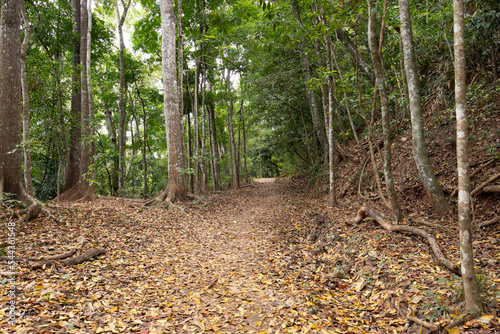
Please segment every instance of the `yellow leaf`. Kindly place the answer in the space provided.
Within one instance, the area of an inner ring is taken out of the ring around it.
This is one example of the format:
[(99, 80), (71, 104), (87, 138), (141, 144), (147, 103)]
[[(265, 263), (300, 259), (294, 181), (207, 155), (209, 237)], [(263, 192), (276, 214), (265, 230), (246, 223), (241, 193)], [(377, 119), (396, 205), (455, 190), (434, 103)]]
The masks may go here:
[(451, 329), (445, 328), (448, 332), (450, 334), (460, 334), (460, 329), (457, 327), (455, 327)]
[(482, 316), (477, 320), (482, 323), (487, 324), (492, 320), (494, 316), (490, 314), (486, 314)]

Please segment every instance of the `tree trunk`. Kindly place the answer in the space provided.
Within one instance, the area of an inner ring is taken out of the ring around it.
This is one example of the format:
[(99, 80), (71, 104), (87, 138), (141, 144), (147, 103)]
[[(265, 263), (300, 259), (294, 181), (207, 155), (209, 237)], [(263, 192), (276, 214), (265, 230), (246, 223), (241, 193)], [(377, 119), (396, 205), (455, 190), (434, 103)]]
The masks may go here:
[(136, 87), (137, 95), (140, 101), (143, 113), (143, 142), (142, 149), (143, 171), (143, 185), (144, 189), (143, 192), (143, 196), (146, 197), (149, 193), (148, 183), (147, 170), (148, 170), (146, 150), (147, 148), (147, 117), (145, 105), (144, 101), (140, 93), (140, 90), (136, 82)]
[(118, 165), (118, 187), (121, 191), (125, 189), (125, 155), (126, 133), (126, 116), (125, 99), (126, 95), (125, 80), (125, 75), (124, 52), (125, 47), (123, 33), (123, 26), (132, 0), (129, 0), (127, 5), (123, 2), (124, 7), (122, 15), (120, 15), (119, 8), (119, 4), (117, 0), (115, 11), (120, 45), (119, 54), (120, 77), (119, 100), (119, 116), (118, 139), (119, 152)]
[(468, 148), (468, 131), (467, 110), (466, 85), (465, 35), (464, 12), (463, 0), (454, 0), (454, 42), (455, 64), (455, 87), (456, 109), (457, 131), (457, 153), (458, 187), (459, 194), (458, 203), (458, 213), (460, 244), (461, 272), (462, 274), (466, 307), (467, 311), (471, 313), (477, 313), (481, 312), (481, 299), (478, 288), (474, 265), (471, 220), (470, 187), (470, 172)]
[(337, 37), (343, 44), (348, 51), (351, 56), (356, 64), (358, 64), (369, 81), (373, 84), (375, 84), (375, 76), (369, 65), (364, 60), (360, 55), (355, 45), (349, 37), (342, 28), (338, 28), (335, 32)]
[[(309, 89), (308, 83), (311, 79), (309, 60), (308, 56), (304, 54), (305, 42), (303, 37), (301, 34), (300, 38), (300, 42), (298, 48), (301, 58), (301, 62), (304, 78), (304, 82), (306, 86), (306, 91), (311, 115), (315, 132), (317, 137), (319, 141), (323, 152), (323, 156), (327, 156), (328, 152), (328, 142), (327, 137), (325, 131), (325, 127), (322, 123), (321, 118), (319, 115), (319, 111), (317, 106), (315, 93), (310, 87)], [(297, 20), (300, 26), (302, 24), (301, 19), (300, 12), (297, 0), (292, 0), (292, 9), (293, 13)]]
[(80, 82), (81, 78), (80, 67), (80, 44), (81, 24), (80, 20), (81, 16), (80, 0), (72, 0), (71, 2), (73, 10), (73, 32), (74, 36), (73, 43), (73, 55), (72, 62), (73, 68), (72, 85), (71, 108), (71, 113), (69, 125), (70, 129), (69, 150), (67, 158), (67, 164), (65, 174), (65, 183), (63, 189), (63, 193), (70, 190), (78, 181), (80, 177), (81, 153), (81, 89)]
[(29, 118), (30, 110), (28, 86), (25, 57), (31, 34), (30, 23), (23, 0), (21, 2), (21, 9), (25, 30), (25, 34), (21, 49), (21, 74), (22, 90), (23, 112), (23, 137), (24, 159), (24, 175), (25, 187), (28, 195), (33, 196), (33, 186), (31, 172), (31, 163), (30, 140), (30, 135)]
[(187, 196), (187, 186), (185, 172), (186, 164), (184, 146), (184, 137), (183, 132), (180, 126), (180, 114), (179, 110), (176, 73), (176, 65), (175, 18), (172, 0), (160, 0), (160, 5), (162, 28), (162, 64), (164, 99), (164, 110), (168, 156), (168, 180), (166, 188), (161, 196), (163, 200), (167, 199), (171, 201), (180, 200), (185, 200)]
[(391, 168), (392, 157), (390, 136), (391, 138), (390, 119), (390, 113), (388, 103), (381, 57), (379, 53), (379, 47), (377, 41), (376, 14), (373, 1), (374, 0), (368, 0), (369, 13), (368, 32), (369, 46), (371, 53), (376, 79), (376, 88), (380, 96), (382, 119), (383, 136), (384, 140), (383, 153), (384, 175), (385, 176), (387, 192), (391, 211), (392, 219), (397, 222), (401, 219), (401, 212), (396, 192), (394, 186), (393, 176)]
[(198, 102), (199, 94), (199, 80), (201, 63), (201, 59), (199, 57), (196, 61), (195, 70), (195, 79), (194, 96), (194, 100), (193, 119), (194, 117), (193, 126), (193, 141), (194, 179), (194, 190), (195, 194), (199, 194), (201, 190), (201, 186), (200, 161), (199, 136), (199, 106)]
[(15, 148), (21, 143), (21, 116), (22, 112), (21, 101), (21, 33), (20, 29), (21, 23), (21, 12), (20, 1), (16, 0), (3, 0), (1, 6), (0, 39), (0, 89), (0, 195), (7, 193), (13, 194), (14, 198), (21, 201), (26, 200), (26, 194), (23, 184), (23, 179), (21, 161), (21, 151)]
[(332, 73), (333, 69), (333, 61), (332, 57), (333, 53), (333, 47), (331, 39), (325, 35), (325, 39), (327, 58), (327, 66), (330, 74), (328, 76), (328, 103), (327, 120), (329, 151), (329, 204), (332, 208), (337, 205), (337, 201), (335, 188), (335, 184), (334, 145), (333, 122), (333, 118), (334, 108), (337, 108), (334, 101), (334, 82)]
[(233, 98), (231, 92), (231, 86), (232, 84), (230, 80), (230, 75), (231, 71), (229, 67), (227, 69), (226, 84), (226, 88), (229, 96), (228, 119), (228, 126), (230, 147), (231, 163), (232, 167), (233, 181), (233, 189), (239, 189), (240, 185), (238, 165), (236, 159), (236, 148), (234, 134), (233, 119), (233, 115), (234, 107)]
[(88, 81), (87, 41), (88, 35), (88, 15), (87, 0), (81, 0), (81, 41), (80, 45), (81, 67), (81, 74), (82, 100), (81, 104), (82, 112), (81, 111), (82, 117), (81, 121), (82, 127), (82, 137), (84, 141), (82, 145), (81, 170), (80, 179), (82, 190), (82, 197), (89, 195), (92, 196), (89, 192), (90, 188), (90, 179), (91, 175), (89, 174), (91, 141), (90, 116), (90, 105)]
[[(86, 55), (87, 86), (88, 98), (89, 120), (92, 124), (90, 124), (89, 129), (89, 134), (88, 138), (89, 140), (94, 137), (95, 129), (93, 125), (94, 115), (93, 94), (92, 90), (91, 69), (91, 56), (92, 52), (91, 48), (92, 22), (92, 0), (88, 0), (88, 19), (87, 40), (86, 49), (87, 57)], [(95, 158), (96, 146), (95, 140), (92, 139), (90, 142), (90, 157), (89, 163), (93, 166), (95, 162)], [(90, 177), (89, 192), (93, 195), (95, 191), (95, 182), (96, 168), (92, 168)]]
[(207, 162), (204, 158), (208, 156), (206, 153), (207, 131), (206, 125), (207, 121), (206, 102), (205, 96), (206, 90), (205, 92), (206, 86), (205, 88), (206, 80), (206, 68), (207, 67), (203, 66), (202, 85), (202, 108), (201, 106), (202, 114), (202, 125), (201, 152), (201, 159), (200, 163), (202, 178), (202, 192), (204, 195), (208, 194), (208, 181)]
[[(219, 146), (217, 134), (217, 129), (215, 119), (215, 107), (212, 100), (207, 104), (209, 115), (209, 130), (211, 138), (212, 143), (211, 148), (213, 159), (212, 163), (214, 172), (213, 171), (214, 185), (215, 190), (221, 190), (220, 184), (221, 180), (220, 179), (219, 152)], [(212, 87), (208, 81), (208, 91), (212, 93)]]
[[(113, 117), (111, 111), (106, 104), (104, 98), (102, 101), (104, 114), (109, 138), (113, 146), (114, 151), (111, 155), (113, 162), (113, 168), (111, 172), (111, 178), (110, 176), (111, 184), (111, 194), (113, 195), (117, 193), (118, 187), (118, 160), (116, 154), (119, 150), (117, 139), (116, 131), (115, 127), (113, 123)], [(100, 94), (102, 93), (100, 86), (97, 86)]]
[(401, 38), (403, 45), (405, 67), (408, 84), (412, 129), (413, 156), (422, 182), (427, 195), (437, 214), (444, 215), (449, 211), (450, 207), (436, 178), (432, 167), (429, 160), (428, 153), (425, 142), (420, 92), (418, 76), (418, 72), (415, 59), (411, 21), (409, 6), (409, 0), (399, 0), (399, 5), (401, 25)]

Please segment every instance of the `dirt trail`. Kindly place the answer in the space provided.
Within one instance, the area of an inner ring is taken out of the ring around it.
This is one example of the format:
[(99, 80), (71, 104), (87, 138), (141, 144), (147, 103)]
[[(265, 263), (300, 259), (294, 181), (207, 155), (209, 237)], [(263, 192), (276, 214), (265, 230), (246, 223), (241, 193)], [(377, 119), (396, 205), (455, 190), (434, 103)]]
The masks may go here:
[(279, 187), (272, 179), (261, 179), (254, 182), (255, 188), (249, 188), (245, 191), (240, 191), (237, 196), (220, 195), (212, 199), (223, 203), (217, 209), (199, 213), (200, 220), (194, 223), (190, 232), (191, 238), (196, 240), (188, 252), (177, 257), (177, 261), (183, 263), (183, 267), (192, 268), (192, 273), (183, 277), (182, 283), (187, 289), (181, 289), (182, 303), (188, 303), (193, 299), (200, 303), (195, 312), (182, 327), (176, 326), (179, 331), (193, 332), (209, 328), (226, 332), (249, 333), (263, 331), (278, 325), (279, 310), (285, 307), (293, 306), (294, 301), (268, 278), (269, 249), (273, 247), (271, 241), (272, 233), (260, 222), (271, 219), (280, 206), (282, 199)]

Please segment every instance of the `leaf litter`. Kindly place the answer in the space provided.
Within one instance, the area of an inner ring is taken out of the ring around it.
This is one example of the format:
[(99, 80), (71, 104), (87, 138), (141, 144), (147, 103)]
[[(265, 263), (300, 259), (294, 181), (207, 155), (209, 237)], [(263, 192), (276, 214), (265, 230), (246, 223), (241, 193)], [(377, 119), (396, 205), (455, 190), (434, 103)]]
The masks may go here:
[[(41, 218), (18, 225), (16, 255), (26, 257), (58, 254), (71, 250), (85, 238), (80, 253), (99, 246), (107, 253), (75, 266), (49, 265), (35, 271), (18, 262), (20, 275), (16, 278), (16, 326), (8, 326), (8, 285), (2, 282), (0, 302), (0, 333), (346, 333), (383, 333), (426, 332), (426, 328), (414, 327), (407, 319), (409, 314), (442, 327), (461, 315), (452, 308), (463, 298), (459, 279), (438, 265), (425, 241), (416, 236), (389, 233), (370, 221), (354, 226), (347, 224), (357, 210), (347, 202), (344, 208), (325, 209), (322, 199), (299, 194), (285, 182), (256, 182), (254, 187), (232, 192), (210, 194), (208, 206), (184, 204), (186, 213), (167, 211), (162, 208), (144, 209), (123, 200), (98, 200), (92, 203), (75, 203), (72, 210), (60, 212), (60, 226)], [(461, 329), (471, 333), (488, 333), (499, 331), (498, 311), (500, 278), (498, 274), (499, 251), (497, 243), (488, 242), (492, 238), (499, 238), (498, 229), (495, 234), (475, 239), (482, 253), (483, 293), (487, 300), (487, 313), (480, 318), (466, 323)], [(458, 261), (457, 231), (450, 224), (438, 238), (448, 258)]]

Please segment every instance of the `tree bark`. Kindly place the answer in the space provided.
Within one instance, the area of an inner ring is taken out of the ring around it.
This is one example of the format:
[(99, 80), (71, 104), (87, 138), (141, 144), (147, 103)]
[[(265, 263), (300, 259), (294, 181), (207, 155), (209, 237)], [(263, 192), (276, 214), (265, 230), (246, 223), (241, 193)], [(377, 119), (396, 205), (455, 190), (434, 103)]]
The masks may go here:
[(125, 99), (126, 95), (125, 80), (125, 72), (124, 51), (125, 47), (123, 33), (123, 27), (131, 1), (131, 0), (127, 4), (122, 0), (123, 8), (123, 12), (120, 16), (118, 0), (116, 0), (116, 6), (115, 11), (120, 45), (119, 54), (120, 77), (119, 100), (119, 115), (118, 138), (119, 153), (118, 166), (118, 187), (121, 191), (125, 189), (125, 155), (126, 133), (126, 118)]
[[(194, 94), (193, 125), (193, 145), (194, 185), (194, 193), (199, 194), (201, 190), (201, 186), (200, 159), (199, 136), (199, 102), (198, 104), (199, 96), (199, 79), (200, 75), (201, 59), (197, 58), (195, 66), (195, 81)], [(199, 29), (202, 31), (202, 28)]]
[(436, 178), (432, 167), (430, 163), (427, 148), (425, 142), (420, 91), (419, 85), (418, 74), (415, 58), (411, 20), (408, 0), (399, 0), (399, 4), (401, 27), (401, 38), (403, 46), (404, 60), (409, 92), (412, 132), (413, 156), (422, 182), (427, 195), (437, 214), (442, 215), (446, 214), (451, 209)]
[(230, 75), (231, 71), (229, 67), (227, 69), (226, 84), (226, 88), (229, 96), (228, 115), (228, 126), (230, 147), (231, 163), (232, 167), (233, 181), (233, 189), (239, 189), (240, 185), (238, 165), (236, 159), (236, 148), (234, 135), (233, 120), (233, 115), (234, 107), (233, 98), (231, 92), (231, 86)]
[(0, 194), (9, 193), (13, 195), (14, 199), (22, 201), (26, 200), (26, 194), (23, 184), (23, 179), (21, 161), (21, 152), (17, 147), (21, 142), (21, 116), (22, 112), (21, 101), (21, 33), (20, 29), (21, 23), (21, 9), (19, 0), (4, 0), (1, 4), (0, 39), (0, 148)]
[(457, 151), (458, 187), (459, 196), (458, 201), (458, 214), (460, 246), (461, 270), (464, 290), (466, 309), (469, 313), (480, 313), (482, 304), (475, 273), (473, 253), (471, 217), (470, 171), (468, 147), (468, 127), (467, 114), (466, 81), (465, 38), (464, 9), (463, 0), (453, 0), (454, 20), (454, 38), (455, 72), (455, 97), (456, 101)]
[(394, 186), (394, 182), (391, 167), (392, 160), (391, 143), (390, 114), (382, 65), (381, 55), (379, 53), (379, 47), (377, 41), (376, 14), (373, 0), (368, 0), (369, 13), (368, 32), (369, 45), (376, 78), (376, 89), (378, 92), (380, 97), (382, 118), (382, 123), (384, 143), (383, 148), (383, 156), (384, 174), (386, 182), (386, 189), (388, 196), (392, 220), (398, 222), (401, 217), (401, 212), (396, 192)]
[[(304, 54), (305, 42), (304, 38), (301, 34), (300, 38), (300, 42), (298, 46), (298, 50), (300, 57), (304, 79), (305, 86), (311, 115), (315, 132), (321, 146), (323, 155), (325, 158), (328, 154), (328, 143), (327, 136), (325, 131), (325, 127), (322, 123), (317, 105), (315, 92), (309, 87), (307, 83), (311, 80), (310, 67), (308, 55)], [(300, 10), (298, 5), (297, 0), (292, 0), (291, 5), (293, 14), (298, 22), (299, 25), (302, 25)]]
[[(215, 107), (212, 100), (207, 105), (209, 116), (209, 130), (211, 138), (211, 149), (213, 158), (212, 162), (213, 168), (212, 166), (213, 171), (214, 185), (215, 190), (221, 190), (220, 184), (221, 180), (220, 179), (219, 152), (219, 145), (217, 133), (217, 129), (215, 115)], [(212, 93), (212, 87), (208, 81), (208, 91)]]
[(355, 45), (349, 37), (342, 28), (338, 28), (335, 32), (337, 37), (343, 44), (345, 48), (346, 48), (356, 64), (358, 64), (369, 81), (373, 84), (375, 84), (375, 76), (369, 65), (364, 60), (359, 54)]
[(182, 129), (180, 125), (180, 117), (178, 99), (176, 72), (175, 18), (172, 0), (160, 0), (160, 7), (162, 27), (161, 26), (162, 38), (162, 64), (164, 99), (164, 110), (168, 156), (168, 179), (166, 187), (160, 198), (163, 200), (167, 199), (171, 201), (180, 200), (184, 200), (187, 196), (187, 186), (185, 174), (186, 163), (184, 147), (184, 137)]
[(63, 194), (71, 189), (78, 181), (80, 177), (81, 153), (81, 89), (80, 82), (81, 78), (80, 67), (80, 49), (81, 19), (81, 13), (80, 0), (73, 0), (71, 1), (73, 12), (73, 32), (74, 36), (73, 43), (73, 55), (72, 62), (73, 68), (71, 106), (71, 114), (69, 124), (70, 129), (69, 150), (67, 158), (67, 164), (65, 172), (65, 181), (63, 189)]
[(21, 74), (22, 90), (23, 112), (23, 140), (24, 162), (24, 178), (26, 191), (31, 196), (33, 196), (33, 186), (31, 172), (31, 162), (30, 139), (30, 131), (29, 122), (30, 106), (25, 58), (31, 34), (30, 22), (25, 8), (24, 1), (20, 1), (21, 11), (25, 29), (25, 34), (21, 49)]

